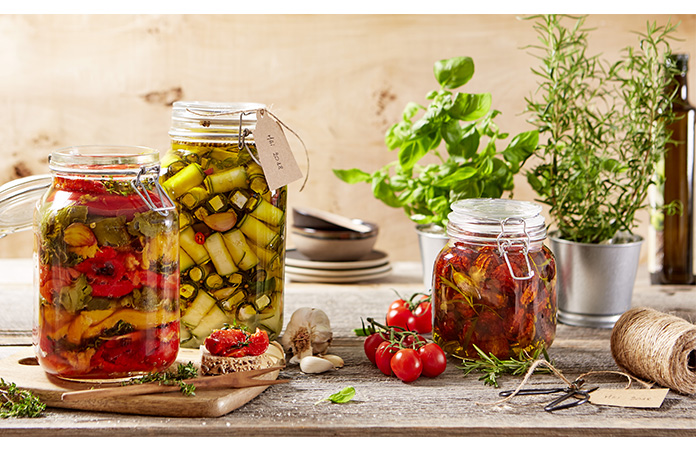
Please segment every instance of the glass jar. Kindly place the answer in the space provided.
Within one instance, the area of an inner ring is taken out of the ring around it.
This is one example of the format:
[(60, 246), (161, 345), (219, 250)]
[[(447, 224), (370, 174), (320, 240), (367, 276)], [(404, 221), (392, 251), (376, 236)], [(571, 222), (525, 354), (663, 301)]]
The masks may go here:
[(211, 331), (226, 324), (242, 325), (253, 331), (257, 328), (267, 331), (270, 339), (275, 339), (282, 330), (287, 187), (269, 190), (263, 170), (259, 163), (253, 138), (257, 111), (266, 107), (260, 104), (242, 103), (177, 102), (173, 105), (171, 134), (172, 148), (164, 157), (162, 184), (177, 205), (180, 215), (181, 329), (181, 346), (198, 348)]
[(557, 308), (556, 299), (556, 268), (553, 254), (544, 244), (546, 229), (540, 206), (533, 203), (504, 199), (468, 199), (454, 202), (447, 227), (449, 241), (437, 257), (434, 269), (432, 298), (433, 308), (433, 338), (447, 353), (464, 358), (481, 359), (475, 348), (502, 359), (517, 357), (523, 352), (530, 354), (541, 347), (548, 348), (555, 337)]
[(35, 313), (34, 344), (39, 363), (47, 373), (66, 379), (84, 380), (117, 379), (164, 370), (175, 361), (179, 348), (178, 220), (176, 209), (159, 184), (159, 154), (156, 150), (139, 147), (88, 146), (64, 149), (50, 154), (49, 167), (53, 175), (52, 183), (37, 204), (34, 216), (36, 284), (38, 300)]

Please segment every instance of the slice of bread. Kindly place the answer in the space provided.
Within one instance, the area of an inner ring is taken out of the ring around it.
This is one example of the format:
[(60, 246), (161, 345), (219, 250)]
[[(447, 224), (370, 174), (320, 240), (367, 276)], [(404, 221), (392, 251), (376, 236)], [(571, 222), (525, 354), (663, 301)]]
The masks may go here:
[(200, 346), (201, 354), (201, 358), (200, 375), (220, 375), (228, 373), (250, 370), (262, 369), (284, 364), (284, 355), (281, 345), (275, 342), (271, 342), (266, 352), (258, 356), (230, 357), (225, 357), (212, 355), (204, 346)]

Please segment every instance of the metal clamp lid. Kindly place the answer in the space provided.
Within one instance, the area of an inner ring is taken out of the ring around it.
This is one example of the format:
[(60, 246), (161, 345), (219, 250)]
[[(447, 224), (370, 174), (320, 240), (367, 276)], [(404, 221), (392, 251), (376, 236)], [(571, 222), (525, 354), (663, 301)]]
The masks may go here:
[[(531, 266), (529, 255), (530, 237), (526, 228), (526, 221), (523, 219), (511, 218), (507, 218), (500, 221), (501, 231), (496, 240), (499, 253), (505, 260), (512, 278), (517, 281), (528, 280), (534, 277), (535, 273)], [(516, 276), (515, 274), (508, 255), (510, 249), (516, 244), (522, 246), (521, 252), (524, 256), (527, 268), (526, 275)], [(505, 226), (511, 222), (515, 222), (521, 225), (523, 236), (515, 239), (511, 238), (504, 238), (505, 233), (506, 235)]]

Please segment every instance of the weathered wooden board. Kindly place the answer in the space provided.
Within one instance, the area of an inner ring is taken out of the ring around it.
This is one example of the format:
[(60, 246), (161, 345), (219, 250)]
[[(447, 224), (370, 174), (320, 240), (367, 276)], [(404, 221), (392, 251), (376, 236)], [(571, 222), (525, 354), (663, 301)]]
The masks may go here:
[[(252, 400), (269, 387), (261, 386), (237, 389), (205, 390), (197, 390), (193, 396), (185, 396), (178, 392), (120, 397), (70, 401), (61, 400), (62, 393), (74, 390), (88, 389), (90, 385), (74, 382), (66, 382), (47, 375), (36, 362), (31, 347), (26, 347), (9, 357), (0, 360), (0, 378), (13, 382), (20, 388), (29, 390), (39, 397), (47, 406), (66, 409), (171, 417), (217, 417), (227, 414)], [(197, 362), (200, 354), (197, 350), (181, 349), (176, 363)], [(270, 379), (277, 379), (278, 371), (264, 376)]]

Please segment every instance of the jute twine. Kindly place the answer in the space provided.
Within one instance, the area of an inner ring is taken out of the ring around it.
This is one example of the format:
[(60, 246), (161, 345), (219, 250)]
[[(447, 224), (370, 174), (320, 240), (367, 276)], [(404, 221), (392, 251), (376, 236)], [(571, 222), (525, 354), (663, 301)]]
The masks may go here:
[(696, 369), (693, 364), (696, 357), (696, 326), (678, 317), (649, 308), (637, 307), (625, 312), (614, 325), (611, 336), (611, 353), (618, 366), (637, 377), (649, 380), (683, 394), (696, 394)]

